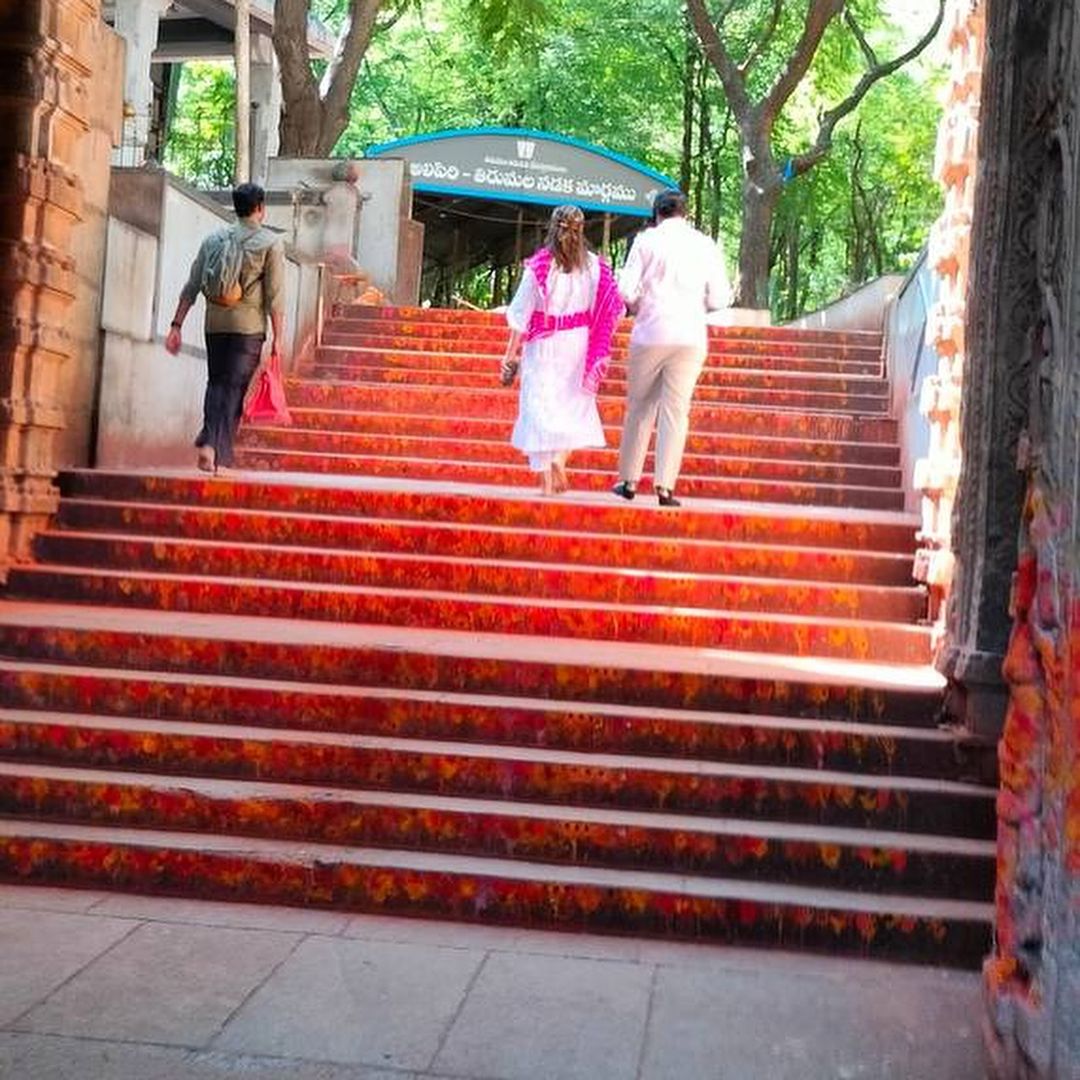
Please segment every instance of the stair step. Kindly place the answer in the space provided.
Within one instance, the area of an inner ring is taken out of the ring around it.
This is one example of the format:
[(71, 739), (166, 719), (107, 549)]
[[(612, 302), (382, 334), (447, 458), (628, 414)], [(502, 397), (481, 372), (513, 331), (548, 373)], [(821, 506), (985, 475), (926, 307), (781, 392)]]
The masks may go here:
[[(468, 417), (310, 409), (290, 406), (294, 431), (347, 432), (351, 434), (460, 440), (470, 442), (508, 443), (514, 420)], [(788, 459), (895, 468), (900, 467), (900, 449), (895, 443), (845, 442), (835, 440), (790, 438), (690, 431), (686, 451), (691, 454), (750, 458)], [(607, 426), (604, 431), (608, 446), (617, 447), (622, 436), (619, 426)]]
[[(404, 365), (434, 369), (490, 372), (493, 361), (496, 365), (504, 352), (508, 336), (484, 338), (387, 336), (363, 334), (332, 324), (324, 332), (321, 345), (316, 354), (319, 362), (344, 364), (362, 356), (365, 363), (374, 365), (395, 363), (394, 357), (408, 356), (411, 360)], [(798, 355), (789, 353), (740, 350), (736, 344), (711, 349), (705, 368), (705, 374), (718, 370), (754, 369), (758, 370), (883, 377), (883, 365), (880, 350), (870, 359), (844, 359), (826, 355)], [(616, 343), (612, 350), (612, 370), (625, 370), (628, 353), (626, 344)]]
[(270, 540), (277, 546), (347, 549), (353, 553), (376, 552), (421, 556), (555, 563), (565, 567), (588, 565), (639, 571), (743, 576), (912, 588), (912, 557), (905, 553), (879, 552), (671, 538), (654, 538), (601, 533), (589, 534), (498, 526), (468, 525), (429, 520), (391, 520), (162, 504), (66, 498), (61, 503), (57, 522), (68, 530), (167, 536), (175, 540), (212, 540), (259, 544)]
[(438, 558), (429, 554), (382, 554), (259, 543), (251, 544), (202, 539), (177, 540), (164, 536), (47, 532), (37, 536), (34, 549), (41, 562), (125, 572), (143, 570), (153, 573), (329, 585), (374, 587), (398, 590), (588, 601), (618, 604), (814, 615), (912, 623), (925, 615), (926, 603), (922, 590), (822, 582), (621, 569), (613, 565), (569, 566), (551, 562), (531, 563), (492, 559), (480, 550), (470, 555)]
[(931, 666), (924, 590), (911, 581), (918, 517), (905, 512), (901, 454), (879, 335), (728, 327), (710, 330), (710, 355), (696, 394), (677, 511), (660, 508), (647, 490), (631, 505), (610, 494), (625, 407), (630, 322), (619, 325), (604, 394), (597, 400), (609, 445), (574, 453), (569, 494), (540, 500), (525, 459), (508, 444), (519, 392), (495, 383), (508, 332), (502, 314), (339, 307), (303, 375), (286, 380), (294, 424), (244, 429), (236, 469), (220, 475), (66, 472), (57, 524), (36, 538), (37, 563), (14, 566), (0, 610), (0, 878), (51, 883), (805, 948), (976, 966), (991, 943), (996, 790), (985, 785), (985, 744), (940, 727), (943, 680)]
[(111, 669), (120, 664), (134, 670), (233, 678), (280, 679), (284, 673), (304, 683), (506, 696), (569, 703), (579, 702), (821, 718), (933, 726), (939, 712), (943, 679), (927, 665), (894, 665), (719, 650), (690, 650), (678, 647), (575, 640), (396, 626), (366, 626), (211, 614), (94, 607), (88, 605), (0, 601), (0, 657), (27, 662), (56, 663)]
[[(0, 661), (0, 697), (13, 709), (68, 713), (93, 711), (113, 716), (362, 735), (376, 735), (595, 752), (606, 752), (820, 769), (947, 778), (958, 775), (965, 749), (947, 730), (845, 718), (806, 719), (783, 715), (744, 714), (574, 700), (562, 705), (548, 699), (377, 686), (324, 686), (293, 681), (158, 671), (146, 672), (19, 661)], [(791, 710), (808, 706), (792, 691), (785, 702)], [(929, 712), (917, 718), (925, 725), (933, 718)]]
[[(428, 364), (423, 354), (322, 348), (310, 366), (304, 368), (303, 377), (344, 381), (407, 383), (417, 385), (489, 388), (498, 382), (500, 356), (489, 357), (474, 365), (442, 366)], [(727, 388), (813, 394), (888, 397), (888, 384), (879, 371), (867, 376), (746, 368), (732, 369), (707, 367), (700, 376), (695, 389), (696, 400), (710, 400), (705, 391)], [(627, 371), (623, 364), (612, 364), (605, 377), (604, 391), (608, 396), (626, 393)]]
[[(695, 401), (706, 404), (843, 414), (887, 415), (891, 403), (883, 387), (848, 393), (792, 389), (750, 385), (721, 386), (699, 385), (694, 392)], [(500, 388), (497, 373), (493, 370), (489, 375), (448, 372), (421, 372), (383, 367), (357, 369), (337, 378), (332, 375), (292, 381), (324, 383), (340, 388), (367, 387), (382, 390), (391, 386), (441, 396), (444, 392), (462, 396), (469, 392), (498, 395), (517, 401), (517, 390)], [(618, 384), (605, 383), (602, 389), (603, 395), (624, 397)], [(472, 408), (484, 415), (488, 397), (473, 400)]]
[(419, 794), (255, 781), (221, 780), (185, 775), (174, 778), (34, 764), (0, 764), (0, 815), (136, 828), (163, 828), (366, 847), (401, 848), (547, 863), (672, 872), (780, 882), (794, 875), (805, 885), (980, 900), (992, 891), (995, 847), (992, 841), (891, 832), (594, 808)]
[[(243, 448), (305, 454), (327, 454), (366, 457), (376, 456), (477, 462), (484, 464), (524, 466), (524, 455), (509, 444), (509, 429), (499, 442), (374, 434), (368, 435), (330, 430), (306, 430), (294, 427), (257, 426), (244, 428), (239, 443)], [(681, 481), (734, 479), (783, 480), (791, 483), (845, 485), (900, 490), (902, 476), (899, 467), (869, 466), (783, 458), (749, 458), (730, 455), (702, 455), (690, 452), (682, 458)], [(609, 484), (618, 469), (617, 445), (606, 449), (587, 449), (576, 451), (569, 460), (572, 478), (580, 472), (607, 472)], [(652, 475), (654, 459), (651, 453), (646, 461), (646, 475)]]
[(272, 510), (339, 517), (375, 517), (387, 520), (414, 520), (532, 530), (557, 530), (575, 534), (621, 534), (642, 538), (672, 538), (894, 552), (914, 555), (918, 517), (898, 513), (799, 507), (749, 507), (744, 504), (691, 503), (674, 514), (643, 498), (630, 505), (613, 497), (584, 496), (547, 501), (519, 491), (437, 486), (402, 481), (389, 488), (376, 478), (305, 478), (231, 474), (213, 478), (192, 475), (74, 470), (60, 475), (63, 496), (176, 504), (208, 508)]
[(521, 596), (473, 596), (449, 592), (283, 582), (189, 574), (179, 575), (57, 565), (13, 567), (8, 580), (11, 597), (157, 609), (355, 623), (445, 628), (463, 631), (661, 644), (909, 664), (930, 662), (930, 628), (861, 619), (665, 607)]
[[(463, 415), (513, 421), (518, 411), (517, 391), (498, 389), (457, 391), (452, 388), (286, 379), (286, 394), (291, 406), (363, 412), (371, 411), (414, 414)], [(782, 408), (759, 398), (750, 404), (727, 400), (721, 403), (698, 400), (691, 410), (691, 429), (696, 431), (818, 438), (851, 441), (896, 442), (898, 424), (878, 407), (885, 399), (875, 399), (875, 412), (860, 414), (858, 410), (812, 411), (806, 404), (787, 400)], [(605, 397), (599, 400), (600, 415), (606, 424), (620, 424), (625, 410), (625, 398)]]
[(24, 713), (0, 709), (0, 755), (10, 760), (158, 773), (324, 785), (657, 812), (730, 816), (882, 830), (900, 830), (987, 839), (994, 835), (994, 789), (937, 779), (884, 776), (705, 761), (412, 739), (258, 729), (125, 718)]
[[(324, 451), (310, 452), (266, 448), (240, 443), (235, 454), (238, 467), (248, 470), (342, 476), (360, 476), (448, 482), (463, 481), (516, 486), (536, 491), (536, 477), (522, 456), (517, 465), (421, 457), (387, 457), (380, 454), (362, 455)], [(722, 499), (813, 506), (900, 511), (904, 504), (904, 494), (900, 489), (768, 479), (711, 477), (681, 475), (678, 494), (692, 498)], [(573, 467), (569, 470), (574, 491), (608, 492), (615, 477), (614, 469), (589, 471)]]
[[(442, 309), (349, 307), (332, 312), (331, 317), (365, 332), (385, 333), (391, 327), (394, 333), (410, 336), (466, 335), (495, 333), (506, 337), (508, 330), (504, 313)], [(782, 343), (793, 348), (824, 344), (881, 349), (884, 335), (874, 331), (805, 330), (781, 326), (754, 327), (710, 326), (707, 331), (710, 344), (724, 343), (753, 344), (764, 342)], [(616, 340), (628, 339), (633, 323), (627, 318), (619, 323), (615, 332)]]
[(991, 906), (967, 901), (894, 896), (643, 871), (573, 867), (425, 852), (347, 847), (201, 834), (20, 821), (0, 821), (0, 877), (37, 883), (134, 890), (221, 899), (251, 900), (362, 911), (449, 917), (466, 920), (635, 933), (849, 952), (858, 955), (977, 966), (990, 946)]

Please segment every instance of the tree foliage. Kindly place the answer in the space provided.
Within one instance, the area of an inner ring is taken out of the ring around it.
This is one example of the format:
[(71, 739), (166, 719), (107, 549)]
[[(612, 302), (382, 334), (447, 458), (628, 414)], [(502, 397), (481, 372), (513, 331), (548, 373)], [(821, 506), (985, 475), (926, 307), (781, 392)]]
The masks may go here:
[(216, 189), (228, 187), (233, 181), (235, 157), (235, 81), (231, 66), (219, 63), (195, 62), (183, 65), (178, 92), (178, 104), (165, 142), (164, 163), (167, 168), (200, 187)]
[(331, 155), (348, 123), (350, 104), (360, 66), (378, 26), (379, 13), (390, 4), (385, 0), (346, 0), (333, 4), (322, 4), (318, 12), (337, 25), (337, 41), (333, 57), (320, 74), (309, 58), (308, 27), (312, 12), (312, 0), (274, 0), (273, 44), (280, 68), (283, 105), (280, 132), (281, 153), (285, 156), (322, 157)]
[[(938, 0), (937, 18), (915, 43), (884, 60), (872, 40), (872, 27), (882, 25), (881, 0), (719, 0), (686, 0), (689, 17), (707, 60), (719, 78), (740, 137), (742, 156), (742, 221), (739, 255), (739, 304), (762, 308), (767, 301), (774, 217), (784, 184), (815, 169), (832, 152), (838, 126), (856, 111), (871, 89), (918, 57), (936, 36), (944, 17), (944, 0)], [(786, 111), (803, 87), (824, 93), (805, 145), (786, 157), (778, 156), (775, 135)]]
[[(735, 253), (744, 221), (744, 141), (728, 94), (678, 0), (417, 0), (387, 1), (358, 73), (336, 154), (359, 157), (373, 143), (446, 128), (485, 125), (533, 127), (578, 137), (628, 154), (669, 175), (689, 193), (696, 220)], [(778, 318), (790, 317), (834, 299), (880, 273), (903, 270), (915, 259), (941, 203), (930, 175), (938, 113), (934, 70), (921, 64), (868, 87), (859, 110), (834, 125), (830, 151), (813, 167), (779, 185), (765, 244), (769, 302)], [(813, 62), (774, 119), (768, 148), (779, 170), (814, 147), (824, 116), (856, 86), (869, 61), (857, 36), (838, 18), (823, 32)], [(734, 62), (746, 69), (747, 94), (758, 100), (783, 74), (786, 56), (801, 37), (810, 0), (725, 0), (724, 34)], [(867, 45), (884, 57), (901, 56), (911, 40), (889, 22), (880, 0), (848, 0)], [(206, 84), (186, 81), (179, 112), (184, 124), (211, 111), (200, 98)], [(314, 0), (313, 12), (338, 32), (349, 0)], [(483, 303), (491, 275), (478, 273), (460, 287)], [(176, 152), (169, 162), (199, 167), (203, 156)]]

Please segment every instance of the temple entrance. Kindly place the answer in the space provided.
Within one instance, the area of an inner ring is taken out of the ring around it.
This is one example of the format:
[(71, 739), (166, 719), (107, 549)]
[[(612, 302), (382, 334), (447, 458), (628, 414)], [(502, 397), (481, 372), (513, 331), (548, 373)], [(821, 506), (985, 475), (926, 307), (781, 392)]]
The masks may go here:
[(474, 128), (433, 133), (382, 144), (367, 150), (367, 158), (396, 158), (408, 162), (414, 193), (413, 217), (425, 226), (421, 298), (439, 307), (463, 302), (495, 307), (508, 299), (521, 262), (542, 240), (551, 208), (572, 201), (588, 214), (587, 235), (596, 250), (617, 255), (648, 218), (657, 192), (678, 186), (673, 180), (632, 159), (587, 143), (551, 133), (512, 128)]

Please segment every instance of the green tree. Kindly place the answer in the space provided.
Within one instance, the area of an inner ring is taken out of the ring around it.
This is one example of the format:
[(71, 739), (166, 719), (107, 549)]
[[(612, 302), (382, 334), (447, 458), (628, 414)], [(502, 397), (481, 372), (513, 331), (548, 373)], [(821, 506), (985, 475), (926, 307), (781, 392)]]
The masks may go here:
[(177, 96), (177, 105), (165, 144), (164, 163), (167, 168), (198, 186), (210, 188), (225, 188), (232, 184), (235, 155), (235, 82), (231, 64), (204, 62), (192, 62), (183, 64)]
[(325, 157), (331, 155), (348, 123), (350, 101), (362, 60), (378, 27), (378, 17), (387, 0), (345, 0), (341, 3), (323, 4), (319, 10), (337, 24), (337, 42), (332, 60), (319, 72), (311, 61), (308, 43), (308, 30), (312, 12), (312, 0), (274, 0), (273, 43), (280, 67), (283, 106), (280, 128), (280, 148), (283, 156), (304, 157)]
[[(930, 29), (909, 49), (888, 60), (880, 59), (870, 37), (870, 28), (883, 22), (878, 0), (810, 0), (796, 4), (775, 0), (725, 0), (717, 7), (706, 0), (686, 0), (689, 14), (706, 56), (719, 78), (740, 134), (743, 168), (738, 304), (750, 307), (767, 307), (773, 220), (784, 184), (811, 171), (829, 156), (839, 123), (855, 111), (872, 87), (919, 56), (936, 36), (944, 17), (944, 0)], [(838, 89), (850, 67), (845, 62), (855, 47), (864, 67), (852, 85), (839, 92), (839, 102), (822, 109), (806, 147), (786, 159), (777, 154), (775, 135), (785, 109), (808, 78), (819, 88)]]
[[(833, 150), (816, 169), (795, 183), (786, 185), (778, 202), (772, 237), (771, 306), (778, 319), (789, 319), (829, 302), (882, 274), (906, 271), (916, 260), (942, 204), (942, 195), (931, 174), (939, 111), (933, 87), (901, 73), (869, 94), (855, 122), (838, 131)], [(785, 152), (794, 145), (780, 143)]]
[[(447, 128), (480, 125), (536, 127), (576, 136), (637, 158), (675, 179), (689, 193), (696, 223), (737, 251), (742, 221), (742, 141), (727, 95), (679, 0), (530, 0), (530, 17), (514, 26), (498, 20), (498, 11), (525, 11), (510, 0), (418, 0), (401, 9), (388, 7), (363, 59), (348, 108), (348, 123), (334, 152), (357, 157), (375, 142)], [(779, 320), (832, 300), (880, 273), (906, 269), (920, 250), (941, 201), (930, 175), (939, 110), (932, 71), (924, 63), (906, 69), (869, 90), (856, 115), (835, 127), (832, 150), (811, 170), (780, 187), (766, 252), (770, 281), (768, 302)], [(168, 165), (197, 182), (219, 186), (231, 163), (231, 71), (218, 67), (215, 80), (185, 72)], [(813, 65), (776, 120), (770, 144), (776, 161), (788, 162), (812, 146), (822, 115), (854, 85), (866, 61), (851, 30), (839, 23), (824, 35)], [(778, 76), (785, 50), (797, 41), (802, 13), (798, 3), (787, 4), (768, 48), (762, 36), (772, 2), (758, 0), (756, 22), (747, 1), (742, 15), (733, 10), (726, 32), (739, 58), (759, 54), (746, 75), (752, 94), (761, 96)], [(483, 267), (457, 286), (480, 303), (505, 291), (505, 278)], [(315, 0), (314, 12), (339, 31), (346, 0)], [(893, 30), (860, 6), (874, 43), (884, 52)], [(227, 154), (221, 167), (209, 147)]]

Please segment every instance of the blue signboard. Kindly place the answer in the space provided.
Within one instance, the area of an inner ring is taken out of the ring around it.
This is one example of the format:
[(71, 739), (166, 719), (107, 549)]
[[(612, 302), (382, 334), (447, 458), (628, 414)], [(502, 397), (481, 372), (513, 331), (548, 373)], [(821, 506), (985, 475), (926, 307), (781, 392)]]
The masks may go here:
[(678, 186), (669, 178), (629, 158), (578, 140), (526, 129), (474, 128), (439, 132), (381, 144), (368, 150), (365, 157), (404, 159), (408, 164), (415, 191), (546, 205), (573, 203), (589, 211), (644, 217), (650, 214), (653, 200), (660, 191)]

